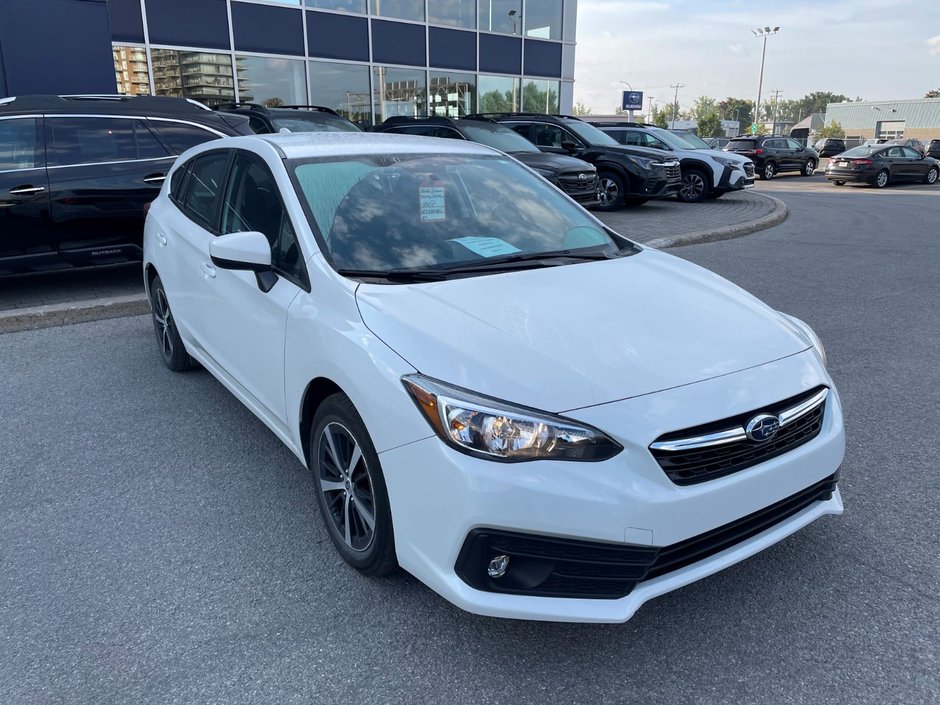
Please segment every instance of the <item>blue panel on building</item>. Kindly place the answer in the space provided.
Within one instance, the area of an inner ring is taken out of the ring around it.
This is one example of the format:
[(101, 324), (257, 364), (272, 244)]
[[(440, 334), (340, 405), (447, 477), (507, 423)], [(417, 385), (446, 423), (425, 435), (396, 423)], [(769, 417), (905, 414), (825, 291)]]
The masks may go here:
[(152, 43), (204, 48), (229, 49), (228, 18), (225, 0), (159, 0), (146, 3), (149, 38)]
[(525, 40), (524, 57), (525, 75), (530, 76), (538, 76), (561, 77), (562, 57), (562, 45), (558, 43), (541, 41)]
[(481, 72), (517, 74), (521, 73), (522, 48), (520, 39), (507, 36), (480, 34), (479, 39), (479, 67)]
[(88, 93), (114, 93), (116, 89), (107, 3), (102, 0), (0, 0), (0, 52), (5, 73), (5, 87), (0, 81), (0, 88), (10, 95)]
[(431, 67), (476, 71), (476, 34), (472, 32), (429, 27), (429, 63)]
[(425, 29), (423, 25), (409, 24), (374, 20), (372, 24), (372, 37), (373, 59), (376, 63), (399, 64), (424, 66), (427, 59)]
[(369, 61), (368, 19), (363, 18), (316, 12), (308, 12), (307, 17), (308, 50), (309, 56), (314, 57)]
[(303, 31), (303, 18), (300, 10), (239, 2), (232, 2), (232, 18), (234, 42), (236, 51), (246, 51), (264, 53), (304, 55)]
[(114, 41), (141, 43), (145, 41), (144, 36), (143, 23), (140, 0), (108, 0), (108, 4), (112, 37)]

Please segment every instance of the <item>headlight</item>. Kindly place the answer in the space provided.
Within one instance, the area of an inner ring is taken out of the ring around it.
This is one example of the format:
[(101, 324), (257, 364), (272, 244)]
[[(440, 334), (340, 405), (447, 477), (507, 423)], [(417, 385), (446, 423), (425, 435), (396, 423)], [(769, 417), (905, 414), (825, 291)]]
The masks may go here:
[(550, 181), (554, 181), (555, 175), (554, 171), (538, 168), (532, 168), (537, 173)]
[(781, 314), (790, 322), (802, 333), (814, 349), (821, 360), (824, 366), (827, 366), (827, 354), (824, 346), (820, 338), (810, 326), (803, 321), (797, 318), (787, 314)]
[(543, 459), (589, 461), (605, 460), (620, 452), (622, 447), (597, 429), (563, 418), (472, 393), (416, 374), (402, 377), (403, 384), (437, 435), (450, 446), (469, 455), (505, 462), (519, 462)]
[(743, 169), (743, 163), (727, 158), (713, 156), (712, 158), (716, 161), (724, 166), (734, 169), (735, 168), (739, 168)]

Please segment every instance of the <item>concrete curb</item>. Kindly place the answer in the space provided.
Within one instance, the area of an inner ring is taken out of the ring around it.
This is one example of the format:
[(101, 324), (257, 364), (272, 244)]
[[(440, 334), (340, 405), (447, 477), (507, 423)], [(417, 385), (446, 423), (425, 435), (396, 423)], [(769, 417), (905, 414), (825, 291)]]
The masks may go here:
[(774, 208), (770, 213), (755, 220), (735, 225), (698, 232), (674, 236), (659, 238), (646, 242), (644, 246), (660, 249), (679, 247), (718, 241), (740, 237), (767, 229), (783, 222), (789, 215), (788, 206), (780, 199), (764, 194), (753, 194), (773, 202)]
[(125, 296), (49, 305), (28, 308), (0, 311), (0, 334), (94, 321), (113, 318), (146, 314), (150, 312), (149, 302), (144, 294)]

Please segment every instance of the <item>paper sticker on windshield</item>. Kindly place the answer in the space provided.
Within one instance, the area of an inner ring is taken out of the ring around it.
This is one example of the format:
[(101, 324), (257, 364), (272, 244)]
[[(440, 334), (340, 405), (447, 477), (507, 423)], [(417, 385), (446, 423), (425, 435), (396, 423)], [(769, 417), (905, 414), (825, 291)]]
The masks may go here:
[(445, 220), (446, 216), (445, 205), (445, 191), (443, 187), (421, 187), (419, 190), (420, 208), (420, 218), (422, 222), (428, 222)]
[(498, 238), (492, 237), (463, 237), (453, 239), (452, 241), (460, 244), (476, 254), (485, 257), (490, 257), (514, 254), (521, 251), (521, 250)]

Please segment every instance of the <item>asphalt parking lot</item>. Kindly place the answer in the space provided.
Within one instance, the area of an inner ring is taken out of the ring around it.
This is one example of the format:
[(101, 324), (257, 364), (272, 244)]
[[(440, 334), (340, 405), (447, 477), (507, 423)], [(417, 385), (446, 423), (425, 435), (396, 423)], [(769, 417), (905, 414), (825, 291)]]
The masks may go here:
[(847, 511), (841, 518), (824, 518), (757, 557), (647, 604), (624, 626), (599, 626), (503, 621), (464, 614), (403, 573), (386, 580), (364, 580), (341, 562), (322, 529), (308, 474), (271, 433), (204, 371), (174, 376), (158, 360), (149, 320), (141, 316), (0, 336), (0, 703), (695, 703), (935, 703), (940, 701), (940, 554), (937, 550), (940, 445), (934, 411), (940, 404), (938, 187), (910, 186), (881, 190), (832, 187), (821, 178), (782, 177), (757, 187), (787, 202), (791, 217), (781, 226), (744, 238), (672, 250), (674, 254), (714, 269), (778, 308), (808, 321), (822, 335), (845, 409), (848, 443), (841, 484)]

